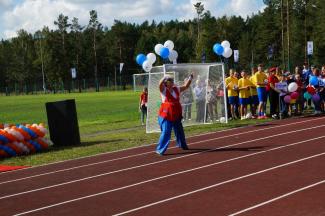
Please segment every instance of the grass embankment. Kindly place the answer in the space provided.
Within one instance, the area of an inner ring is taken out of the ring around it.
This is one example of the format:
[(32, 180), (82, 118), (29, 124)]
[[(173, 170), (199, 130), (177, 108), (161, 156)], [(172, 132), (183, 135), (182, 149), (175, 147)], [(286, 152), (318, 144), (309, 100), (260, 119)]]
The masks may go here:
[[(156, 133), (150, 134), (145, 134), (145, 127), (140, 125), (140, 114), (138, 111), (138, 100), (139, 93), (135, 93), (131, 91), (118, 91), (116, 92), (85, 93), (39, 95), (0, 97), (1, 102), (0, 107), (0, 123), (12, 123), (16, 124), (23, 123), (38, 123), (42, 122), (47, 123), (45, 103), (55, 101), (70, 99), (75, 99), (76, 101), (78, 119), (81, 138), (81, 145), (77, 146), (53, 146), (48, 150), (41, 153), (30, 155), (4, 159), (0, 160), (0, 164), (15, 165), (22, 165), (33, 166), (81, 157), (106, 152), (119, 150), (142, 145), (155, 143), (160, 135)], [(187, 136), (229, 128), (256, 123), (253, 119), (243, 121), (233, 121), (228, 124), (214, 124), (186, 127), (185, 132)]]

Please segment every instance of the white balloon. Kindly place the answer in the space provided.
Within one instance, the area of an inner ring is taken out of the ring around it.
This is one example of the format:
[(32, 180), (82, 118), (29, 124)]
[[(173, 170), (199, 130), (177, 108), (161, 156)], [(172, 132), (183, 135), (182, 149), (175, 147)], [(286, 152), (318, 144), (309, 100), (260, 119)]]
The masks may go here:
[(222, 42), (221, 45), (222, 47), (223, 45), (224, 49), (226, 48), (230, 48), (230, 42), (226, 40)]
[(169, 53), (169, 57), (168, 57), (171, 62), (174, 62), (172, 61), (177, 60), (178, 56), (178, 54), (176, 50), (172, 50), (170, 54)]
[(151, 53), (147, 54), (146, 58), (147, 56), (147, 61), (148, 61), (152, 64), (154, 64), (156, 61), (156, 55), (154, 53)]
[(143, 62), (142, 67), (145, 72), (150, 72), (152, 68), (152, 64), (147, 60)]
[(231, 56), (233, 52), (232, 49), (228, 47), (229, 48), (225, 48), (224, 51), (223, 56), (226, 58), (232, 57)]
[(293, 82), (289, 84), (288, 89), (289, 92), (295, 92), (298, 88), (298, 86), (296, 82)]
[(226, 123), (226, 118), (224, 117), (220, 117), (219, 122), (222, 123)]
[(161, 44), (156, 44), (154, 49), (156, 54), (160, 56), (160, 52), (161, 48), (165, 47)]
[(168, 40), (164, 43), (164, 47), (168, 48), (170, 52), (174, 49), (174, 45), (173, 41), (169, 40)]

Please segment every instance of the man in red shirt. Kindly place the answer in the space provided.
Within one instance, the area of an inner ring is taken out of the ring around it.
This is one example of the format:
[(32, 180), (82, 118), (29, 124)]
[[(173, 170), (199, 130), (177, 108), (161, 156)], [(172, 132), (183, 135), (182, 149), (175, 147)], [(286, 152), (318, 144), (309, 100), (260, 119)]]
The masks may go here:
[(141, 110), (141, 122), (143, 126), (145, 123), (145, 122), (147, 115), (147, 107), (148, 95), (148, 91), (147, 87), (144, 87), (143, 91), (140, 96), (139, 107), (140, 112)]
[(276, 119), (278, 118), (279, 108), (279, 94), (276, 88), (275, 87), (276, 83), (280, 82), (275, 74), (276, 70), (275, 66), (273, 69), (272, 67), (269, 71), (270, 74), (268, 78), (269, 90), (270, 111), (270, 113), (271, 117)]
[(186, 90), (190, 85), (193, 78), (193, 74), (191, 74), (187, 80), (187, 82), (182, 86), (177, 86), (174, 84), (174, 80), (171, 76), (166, 76), (160, 80), (159, 88), (161, 95), (162, 102), (159, 110), (158, 117), (158, 122), (161, 129), (161, 133), (158, 144), (156, 149), (156, 153), (162, 156), (167, 149), (170, 142), (172, 128), (175, 134), (176, 140), (176, 145), (185, 150), (189, 148), (186, 143), (185, 136), (182, 123), (182, 108), (180, 102), (180, 93)]

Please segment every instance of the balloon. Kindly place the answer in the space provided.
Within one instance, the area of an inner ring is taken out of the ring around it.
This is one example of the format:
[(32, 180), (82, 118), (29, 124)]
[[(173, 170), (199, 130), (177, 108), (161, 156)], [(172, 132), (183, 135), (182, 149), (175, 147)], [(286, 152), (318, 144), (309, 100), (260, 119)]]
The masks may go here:
[(307, 92), (304, 93), (304, 97), (307, 101), (308, 100), (312, 98), (312, 95)]
[(159, 55), (160, 55), (160, 52), (161, 48), (165, 47), (161, 44), (156, 44), (154, 49), (156, 54)]
[(168, 57), (171, 62), (172, 62), (178, 58), (178, 54), (177, 51), (173, 50), (172, 50), (169, 55), (169, 57)]
[(289, 84), (288, 89), (289, 92), (295, 92), (298, 88), (298, 87), (297, 83), (293, 82)]
[(216, 43), (213, 47), (213, 51), (218, 55), (222, 55), (223, 51), (224, 53), (224, 48), (218, 43)]
[(312, 86), (308, 86), (306, 89), (309, 94), (314, 95), (316, 93), (316, 89)]
[[(296, 100), (299, 96), (299, 93), (295, 92), (292, 92), (290, 95), (292, 99)], [(290, 85), (289, 84), (289, 86), (290, 86)]]
[(295, 104), (296, 103), (296, 99), (291, 99), (290, 104)]
[(230, 48), (230, 44), (229, 41), (225, 40), (226, 41), (222, 41), (221, 46), (225, 48)]
[(142, 67), (145, 72), (150, 72), (152, 68), (152, 64), (147, 60), (143, 63)]
[(319, 94), (314, 94), (312, 97), (313, 102), (317, 102), (316, 103), (320, 101), (320, 97)]
[(284, 102), (286, 103), (290, 103), (291, 102), (291, 98), (290, 95), (286, 95), (284, 98)]
[(147, 57), (147, 61), (148, 61), (152, 64), (154, 64), (156, 61), (156, 55), (153, 53), (149, 53), (148, 55), (147, 53), (146, 59)]
[(226, 123), (226, 118), (224, 117), (220, 117), (219, 122), (222, 123)]
[(161, 48), (160, 52), (160, 56), (165, 59), (168, 58), (168, 57), (170, 53), (168, 48), (164, 47), (162, 48)]
[(231, 48), (225, 48), (224, 51), (223, 56), (226, 58), (232, 57), (231, 56), (233, 52)]
[(313, 86), (319, 85), (318, 80), (319, 79), (315, 76), (311, 76), (309, 81), (310, 85), (314, 85)]
[(164, 47), (168, 48), (170, 52), (171, 51), (174, 49), (174, 45), (173, 41), (169, 40), (168, 40), (164, 43)]
[(140, 66), (144, 63), (143, 62), (147, 60), (147, 57), (143, 54), (138, 54), (136, 58), (137, 65), (138, 63)]

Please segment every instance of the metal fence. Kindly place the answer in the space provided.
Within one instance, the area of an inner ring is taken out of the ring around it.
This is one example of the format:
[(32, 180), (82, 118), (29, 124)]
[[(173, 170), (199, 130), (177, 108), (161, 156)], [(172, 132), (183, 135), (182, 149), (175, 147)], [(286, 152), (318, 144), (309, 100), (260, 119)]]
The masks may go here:
[(57, 82), (47, 83), (47, 84), (44, 90), (43, 86), (42, 81), (31, 83), (32, 82), (26, 83), (16, 83), (5, 85), (0, 86), (0, 95), (4, 95), (8, 96), (13, 95), (22, 95), (45, 94), (68, 93), (81, 92), (86, 92), (122, 90), (129, 90), (133, 88), (133, 84), (131, 79), (127, 79), (119, 80), (116, 82), (108, 77), (96, 79), (87, 79), (75, 80), (64, 82)]

